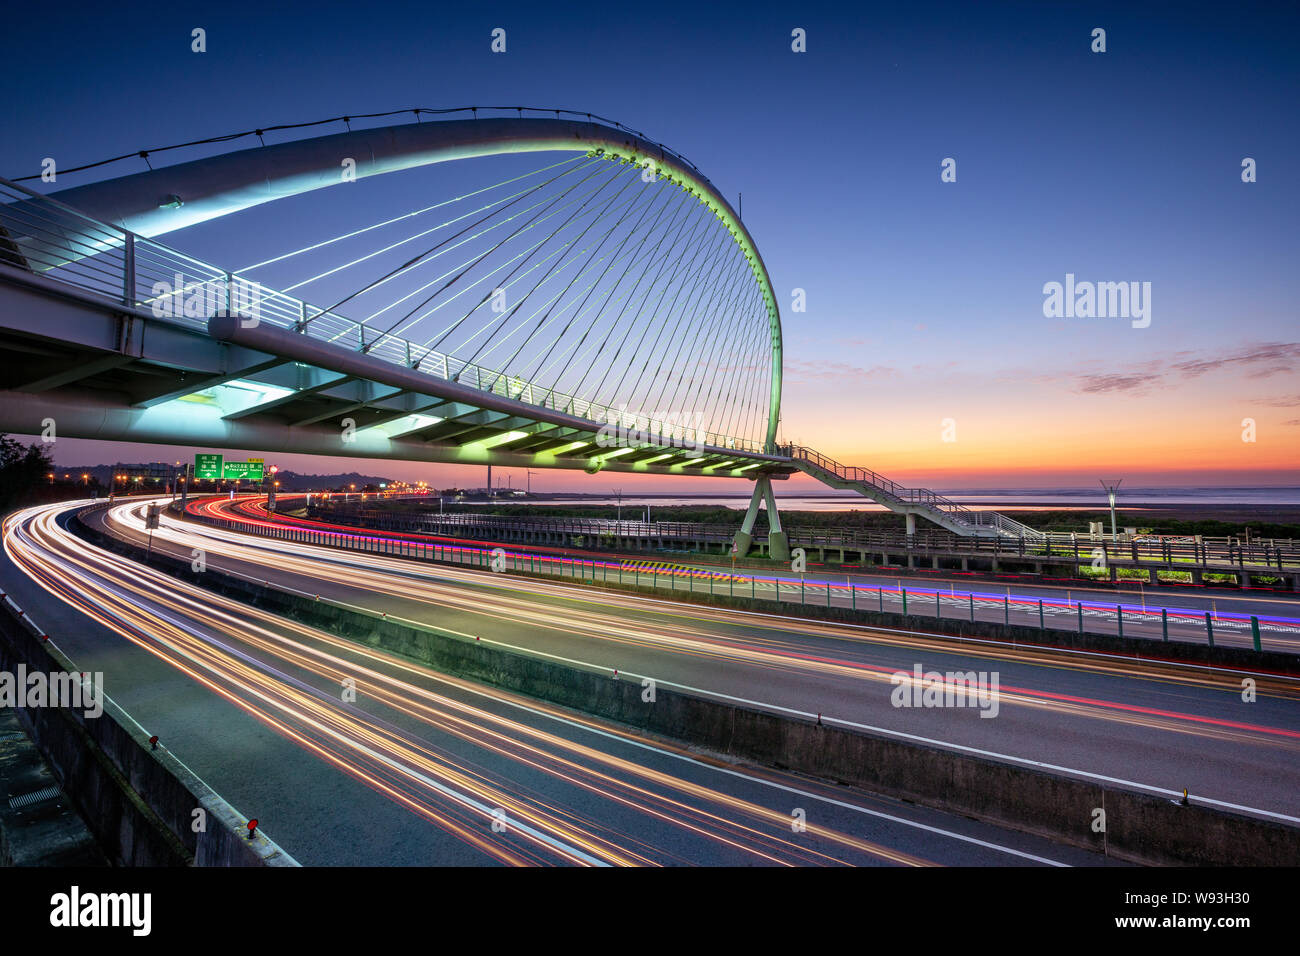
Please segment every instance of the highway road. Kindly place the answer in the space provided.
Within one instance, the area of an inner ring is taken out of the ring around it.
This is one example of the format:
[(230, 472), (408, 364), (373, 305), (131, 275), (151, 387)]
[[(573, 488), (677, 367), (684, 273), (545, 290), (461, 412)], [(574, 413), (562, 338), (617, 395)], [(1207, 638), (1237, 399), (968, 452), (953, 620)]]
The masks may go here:
[[(1251, 616), (1258, 618), (1262, 649), (1300, 654), (1300, 596), (1262, 589), (1248, 591), (1182, 587), (1152, 589), (1136, 584), (1116, 588), (1032, 583), (1017, 575), (1006, 585), (955, 572), (923, 572), (905, 576), (809, 563), (807, 572), (726, 568), (694, 561), (690, 555), (651, 553), (621, 555), (581, 549), (502, 544), (512, 562), (518, 558), (533, 567), (542, 555), (560, 555), (586, 562), (598, 579), (678, 590), (708, 590), (775, 601), (873, 609), (931, 617), (1014, 624), (1051, 630), (1078, 631), (1204, 644), (1212, 637), (1216, 644), (1248, 648), (1253, 645)], [(451, 542), (492, 549), (493, 542), (418, 533), (379, 532), (281, 513), (274, 518), (278, 524), (401, 540)], [(263, 498), (250, 497), (230, 502), (211, 502), (204, 510), (257, 522), (268, 518)], [(294, 496), (282, 496), (282, 510), (295, 507)]]
[[(67, 506), (46, 506), (17, 513), (5, 521), (3, 582), (80, 668), (103, 672), (106, 692), (241, 811), (258, 817), (267, 833), (303, 864), (816, 865), (1101, 865), (1113, 861), (1046, 840), (798, 776), (722, 762), (530, 699), (457, 679), (232, 601), (86, 543), (70, 534), (58, 519)], [(164, 519), (153, 547), (186, 556), (197, 543), (209, 549), (209, 567), (247, 568), (268, 561), (285, 583), (312, 584), (386, 604), (388, 587), (420, 596), (391, 598), (398, 605), (465, 624), (477, 612), (446, 609), (432, 598), (475, 598), (494, 594), (466, 570), (448, 578), (427, 568), (366, 567), (329, 552), (272, 554), (255, 543)], [(97, 513), (102, 526), (137, 540), (143, 533), (140, 502)], [(537, 606), (537, 595), (497, 593), (502, 607)], [(502, 619), (493, 602), (479, 620), (485, 624)], [(573, 599), (557, 594), (555, 607), (569, 607)], [(526, 642), (513, 624), (500, 630)]]
[[(811, 716), (1083, 777), (1112, 781), (1175, 797), (1186, 787), (1195, 799), (1233, 810), (1296, 822), (1300, 814), (1300, 683), (1296, 679), (1183, 664), (1001, 644), (959, 644), (941, 637), (686, 605), (669, 600), (604, 591), (571, 581), (552, 581), (254, 537), (165, 516), (153, 545), (189, 560), (195, 549), (204, 551), (208, 566), (465, 634), (520, 651), (544, 655), (757, 706)], [(919, 667), (926, 671), (997, 673), (1001, 700), (996, 719), (983, 718), (975, 708), (901, 708), (893, 706), (894, 675)], [(144, 541), (138, 504), (98, 517), (113, 532)], [(1242, 692), (1244, 680), (1255, 681), (1254, 700)]]

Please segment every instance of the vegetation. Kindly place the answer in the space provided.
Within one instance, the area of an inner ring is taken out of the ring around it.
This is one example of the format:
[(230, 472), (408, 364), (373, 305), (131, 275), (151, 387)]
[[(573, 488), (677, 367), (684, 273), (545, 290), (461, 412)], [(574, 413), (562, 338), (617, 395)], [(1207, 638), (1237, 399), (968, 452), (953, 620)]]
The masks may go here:
[(40, 443), (26, 445), (4, 434), (0, 434), (0, 514), (28, 505), (79, 497), (102, 492), (101, 487), (96, 479), (64, 478), (55, 468), (46, 446)]

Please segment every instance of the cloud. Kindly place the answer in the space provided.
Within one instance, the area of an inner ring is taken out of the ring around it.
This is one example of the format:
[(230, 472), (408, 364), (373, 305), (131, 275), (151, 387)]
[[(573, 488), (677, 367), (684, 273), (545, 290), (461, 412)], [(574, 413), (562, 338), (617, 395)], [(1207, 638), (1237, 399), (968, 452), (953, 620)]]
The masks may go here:
[(1252, 404), (1268, 407), (1283, 408), (1300, 407), (1300, 394), (1291, 394), (1293, 395), (1282, 396), (1274, 398), (1260, 399), (1253, 400)]
[(1131, 375), (1117, 374), (1080, 375), (1077, 379), (1080, 391), (1093, 394), (1112, 392), (1129, 392), (1138, 393), (1146, 390), (1158, 379), (1146, 374)]
[[(1240, 367), (1253, 368), (1252, 377), (1263, 377), (1291, 371), (1300, 360), (1300, 343), (1265, 343), (1241, 350), (1236, 353), (1209, 358), (1193, 359), (1175, 363), (1172, 368), (1185, 377), (1195, 377), (1229, 367)], [(1265, 368), (1254, 368), (1261, 365)]]
[[(1238, 370), (1251, 379), (1266, 378), (1274, 375), (1293, 373), (1300, 364), (1300, 343), (1264, 343), (1249, 346), (1232, 353), (1197, 357), (1193, 351), (1181, 350), (1165, 357), (1130, 363), (1119, 370), (1102, 373), (1087, 372), (1076, 374), (1074, 381), (1078, 391), (1093, 394), (1116, 392), (1141, 393), (1158, 384), (1168, 384), (1170, 379), (1191, 379), (1222, 370)], [(1300, 396), (1293, 396), (1296, 401), (1284, 401), (1274, 407), (1289, 407), (1300, 402)], [(1274, 404), (1266, 400), (1259, 400), (1256, 404)]]

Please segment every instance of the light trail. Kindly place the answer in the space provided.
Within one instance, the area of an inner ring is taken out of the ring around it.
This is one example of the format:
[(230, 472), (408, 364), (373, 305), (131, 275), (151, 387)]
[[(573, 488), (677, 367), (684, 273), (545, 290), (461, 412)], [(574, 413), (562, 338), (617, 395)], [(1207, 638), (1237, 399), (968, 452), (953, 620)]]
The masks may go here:
[[(1249, 675), (1260, 695), (1295, 701), (1300, 681), (1288, 675), (1112, 654), (980, 640), (957, 642), (941, 637), (767, 614), (710, 608), (583, 586), (581, 581), (486, 573), (479, 569), (248, 535), (188, 522), (185, 532), (202, 538), (215, 536), (223, 545), (250, 549), (237, 556), (250, 564), (283, 567), (285, 555), (310, 556), (318, 580), (340, 569), (339, 585), (417, 603), (406, 619), (421, 627), (438, 621), (437, 609), (455, 610), (492, 620), (524, 634), (550, 633), (673, 655), (683, 660), (752, 667), (757, 687), (764, 671), (885, 684), (897, 670), (854, 659), (857, 649), (898, 648), (920, 656), (952, 654), (1188, 689), (1213, 690), (1240, 699), (1241, 681)], [(1281, 751), (1276, 760), (1294, 766), (1298, 738), (1295, 728), (1182, 709), (1026, 686), (1004, 683), (1001, 701), (1011, 707), (1050, 713), (1062, 719), (1119, 724), (1138, 730)], [(758, 694), (729, 694), (699, 683), (668, 680), (653, 671), (646, 675), (668, 687), (779, 712), (819, 717), (842, 726), (891, 735), (1161, 794), (1182, 792), (1115, 773), (1062, 766), (1062, 760), (1029, 759), (1023, 751), (998, 749), (902, 731), (836, 715), (832, 704), (790, 708), (759, 699)], [(1222, 808), (1295, 821), (1289, 799), (1274, 808), (1216, 793), (1201, 785), (1197, 797)], [(499, 647), (600, 670), (600, 663), (548, 653), (526, 641), (489, 641)], [(1101, 738), (1085, 726), (1068, 731)], [(730, 634), (738, 623), (746, 630), (742, 638)], [(818, 652), (809, 652), (809, 640), (824, 644)]]
[[(515, 627), (544, 630), (721, 663), (743, 663), (765, 668), (889, 684), (897, 669), (808, 652), (805, 645), (787, 638), (789, 634), (904, 647), (930, 653), (953, 654), (953, 644), (934, 639), (864, 637), (835, 624), (788, 618), (750, 626), (776, 634), (742, 640), (718, 634), (712, 626), (726, 620), (726, 613), (702, 609), (672, 614), (679, 622), (667, 625), (661, 620), (641, 624), (604, 608), (636, 609), (645, 605), (636, 597), (600, 592), (598, 610), (570, 603), (563, 607), (540, 606), (532, 597), (554, 594), (554, 582), (514, 576), (492, 575), (447, 565), (432, 566), (382, 554), (350, 552), (276, 539), (259, 540), (206, 525), (169, 526), (168, 539), (187, 550), (203, 539), (220, 543), (222, 557), (262, 565), (272, 553), (274, 566), (315, 579), (487, 617)], [(1287, 729), (1003, 684), (1002, 701), (1059, 713), (1220, 739), (1245, 739), (1249, 733), (1281, 743), (1300, 739), (1300, 733)], [(1151, 663), (1127, 658), (1075, 661), (1063, 666), (1050, 650), (1022, 646), (997, 650), (981, 648), (980, 656), (1010, 662), (1039, 664), (1206, 687), (1222, 687), (1222, 681), (1201, 672), (1161, 671)], [(1300, 695), (1294, 682), (1261, 678), (1259, 692), (1294, 698)], [(477, 586), (467, 592), (463, 583)]]
[[(998, 593), (911, 585), (857, 586), (825, 578), (751, 574), (746, 575), (676, 565), (672, 563), (628, 560), (604, 560), (589, 555), (573, 559), (580, 568), (619, 570), (648, 573), (647, 565), (655, 564), (663, 575), (675, 578), (750, 585), (751, 580), (763, 591), (813, 589), (845, 599), (855, 590), (864, 599), (879, 592), (898, 600), (904, 593), (918, 601), (944, 600), (952, 610), (964, 610), (972, 599), (980, 609), (1001, 609), (1006, 598), (1020, 614), (1037, 610), (1041, 601), (1044, 613), (1062, 616), (1077, 615), (1081, 609), (1085, 617), (1104, 618), (1113, 615), (1118, 606), (1133, 624), (1159, 622), (1162, 608), (1172, 624), (1202, 624), (1205, 610), (1158, 604), (1154, 592), (1138, 603), (1033, 597), (1011, 592), (1010, 588)], [(191, 511), (215, 519), (228, 519), (228, 510), (242, 521), (267, 528), (284, 527), (325, 530), (360, 541), (396, 540), (453, 543), (472, 553), (487, 554), (500, 546), (508, 557), (526, 559), (531, 556), (565, 554), (562, 550), (536, 546), (527, 550), (511, 549), (497, 543), (410, 532), (371, 532), (354, 526), (300, 517), (271, 516), (264, 496), (250, 496), (229, 502), (225, 498), (190, 505)], [(1215, 610), (1211, 613), (1215, 625), (1239, 630), (1248, 629), (1254, 616), (1263, 628), (1285, 634), (1300, 634), (1300, 617)], [(1300, 642), (1282, 640), (1288, 646), (1300, 646)], [(1067, 589), (1068, 585), (1057, 585), (1056, 590)]]
[[(528, 788), (519, 788), (476, 762), (458, 758), (442, 742), (454, 738), (547, 775), (623, 809), (765, 863), (838, 864), (849, 850), (889, 864), (926, 865), (922, 858), (810, 823), (806, 834), (826, 843), (825, 852), (791, 837), (786, 814), (431, 691), (423, 684), (448, 678), (315, 629), (235, 602), (86, 544), (58, 525), (58, 508), (46, 507), (19, 512), (4, 523), (4, 545), (11, 559), (47, 591), (176, 668), (299, 746), (499, 862), (644, 865), (664, 856), (636, 836), (616, 830)], [(360, 695), (428, 727), (436, 743), (403, 730), (294, 676), (294, 671), (317, 677), (330, 688), (351, 677)], [(134, 504), (115, 508), (114, 520), (136, 524), (139, 507)], [(486, 834), (495, 811), (506, 826), (512, 839)], [(503, 700), (511, 696), (478, 688), (476, 693)]]

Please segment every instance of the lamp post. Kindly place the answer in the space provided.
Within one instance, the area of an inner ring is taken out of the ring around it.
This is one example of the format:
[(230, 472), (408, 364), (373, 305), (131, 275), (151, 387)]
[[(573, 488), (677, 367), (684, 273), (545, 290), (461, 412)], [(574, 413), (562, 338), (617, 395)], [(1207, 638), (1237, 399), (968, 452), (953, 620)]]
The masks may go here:
[(1122, 479), (1115, 480), (1112, 484), (1107, 484), (1104, 479), (1099, 481), (1107, 493), (1109, 502), (1112, 531), (1112, 543), (1117, 542), (1116, 511), (1116, 496), (1117, 490), (1122, 482)]

